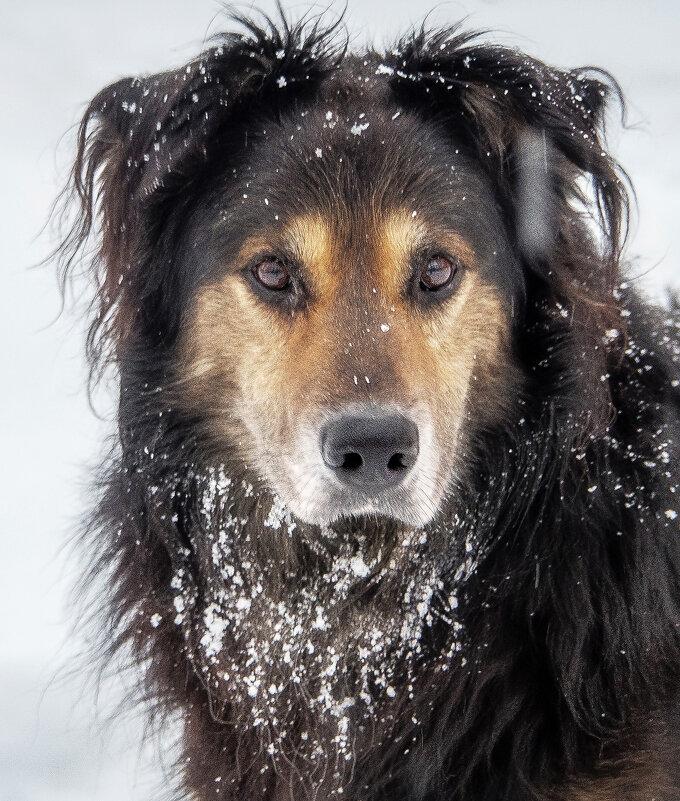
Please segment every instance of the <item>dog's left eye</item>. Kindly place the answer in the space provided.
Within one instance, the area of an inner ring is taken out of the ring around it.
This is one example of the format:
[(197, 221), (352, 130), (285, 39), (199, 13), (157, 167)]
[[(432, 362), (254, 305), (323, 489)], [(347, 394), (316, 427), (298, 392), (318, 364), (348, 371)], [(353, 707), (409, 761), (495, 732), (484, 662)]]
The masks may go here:
[(280, 260), (276, 259), (267, 259), (257, 264), (253, 269), (253, 273), (258, 282), (266, 288), (275, 291), (286, 289), (290, 284), (290, 276), (286, 268)]
[(456, 274), (459, 269), (449, 259), (441, 255), (436, 255), (429, 258), (426, 264), (422, 270), (419, 279), (420, 289), (424, 291), (435, 291), (448, 286)]

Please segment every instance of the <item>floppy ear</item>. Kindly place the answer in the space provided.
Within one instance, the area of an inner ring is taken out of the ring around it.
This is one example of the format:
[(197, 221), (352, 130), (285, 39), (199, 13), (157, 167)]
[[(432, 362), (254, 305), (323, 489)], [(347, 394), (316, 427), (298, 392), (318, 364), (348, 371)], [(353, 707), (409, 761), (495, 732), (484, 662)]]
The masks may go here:
[[(460, 34), (456, 28), (429, 34), (423, 30), (401, 43), (388, 62), (394, 71), (392, 80), (395, 93), (450, 126), (472, 151), (481, 165), (489, 174), (508, 216), (515, 220), (518, 248), (534, 269), (552, 261), (551, 251), (561, 250), (565, 264), (571, 261), (568, 251), (583, 252), (583, 211), (589, 213), (599, 225), (600, 253), (596, 272), (579, 263), (570, 274), (553, 275), (553, 279), (587, 281), (588, 291), (597, 295), (599, 301), (613, 292), (616, 283), (619, 256), (626, 229), (627, 199), (619, 166), (606, 154), (603, 144), (604, 108), (608, 94), (621, 95), (614, 81), (604, 72), (592, 70), (560, 71), (522, 53), (504, 47), (475, 43), (475, 34)], [(542, 213), (543, 221), (526, 219)], [(581, 215), (577, 233), (572, 226)], [(585, 193), (584, 177), (591, 185)], [(539, 236), (531, 236), (537, 223)]]
[(65, 277), (83, 254), (91, 236), (96, 240), (87, 266), (96, 278), (95, 315), (89, 334), (88, 353), (94, 369), (121, 358), (129, 344), (140, 332), (156, 330), (162, 339), (162, 298), (171, 295), (175, 252), (171, 231), (173, 222), (179, 226), (192, 197), (201, 187), (216, 151), (221, 162), (247, 146), (248, 121), (259, 108), (271, 116), (297, 98), (313, 93), (322, 77), (335, 66), (343, 51), (334, 45), (337, 26), (323, 27), (317, 19), (290, 26), (284, 18), (277, 25), (266, 16), (262, 27), (245, 18), (231, 18), (245, 28), (245, 34), (225, 34), (211, 50), (177, 70), (146, 77), (123, 79), (102, 90), (91, 102), (80, 125), (77, 154), (65, 200), (78, 199), (77, 217), (60, 250)]

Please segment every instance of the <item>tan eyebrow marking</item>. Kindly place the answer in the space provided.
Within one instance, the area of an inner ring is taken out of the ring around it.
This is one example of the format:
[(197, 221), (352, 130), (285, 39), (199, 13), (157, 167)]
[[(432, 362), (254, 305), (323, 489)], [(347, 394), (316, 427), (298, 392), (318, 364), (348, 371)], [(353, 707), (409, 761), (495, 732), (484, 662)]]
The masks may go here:
[(338, 248), (331, 235), (330, 225), (319, 213), (294, 217), (283, 231), (270, 239), (262, 236), (250, 238), (243, 244), (236, 258), (238, 263), (245, 264), (259, 253), (270, 251), (274, 253), (281, 250), (288, 253), (296, 259), (305, 270), (306, 275), (314, 290), (325, 291), (335, 283), (335, 272), (333, 268), (336, 261), (334, 254), (338, 252)]
[[(401, 209), (389, 213), (378, 226), (377, 245), (377, 252), (379, 264), (380, 282), (385, 292), (398, 293), (404, 279), (404, 266), (408, 264), (414, 251), (431, 239), (431, 235), (423, 222), (405, 210)], [(476, 263), (476, 254), (465, 238), (456, 232), (441, 232), (436, 231), (437, 244), (470, 268), (474, 268)]]

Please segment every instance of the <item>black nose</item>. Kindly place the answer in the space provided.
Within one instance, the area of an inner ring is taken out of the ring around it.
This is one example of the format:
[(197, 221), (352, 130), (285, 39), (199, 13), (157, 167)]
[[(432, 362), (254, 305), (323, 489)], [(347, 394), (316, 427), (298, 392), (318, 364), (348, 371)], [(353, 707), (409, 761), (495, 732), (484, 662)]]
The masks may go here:
[(419, 451), (418, 427), (410, 420), (399, 413), (381, 414), (377, 413), (373, 415), (346, 415), (328, 423), (323, 429), (321, 435), (321, 448), (324, 463), (332, 469), (340, 481), (346, 485), (372, 495), (394, 486), (401, 482), (416, 462)]

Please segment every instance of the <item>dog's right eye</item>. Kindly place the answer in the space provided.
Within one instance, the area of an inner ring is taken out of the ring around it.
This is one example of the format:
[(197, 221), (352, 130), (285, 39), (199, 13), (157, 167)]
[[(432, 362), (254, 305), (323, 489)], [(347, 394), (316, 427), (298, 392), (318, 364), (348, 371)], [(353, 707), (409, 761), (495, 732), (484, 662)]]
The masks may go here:
[(253, 269), (253, 274), (259, 283), (266, 288), (270, 290), (277, 291), (286, 289), (290, 284), (290, 276), (286, 268), (280, 260), (276, 259), (266, 259), (256, 265)]

